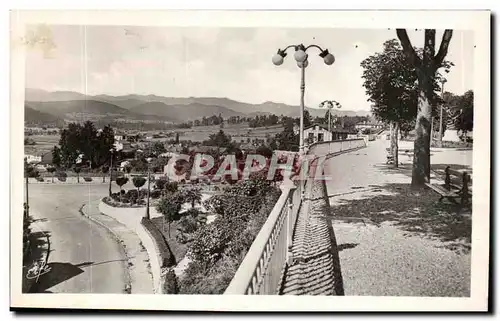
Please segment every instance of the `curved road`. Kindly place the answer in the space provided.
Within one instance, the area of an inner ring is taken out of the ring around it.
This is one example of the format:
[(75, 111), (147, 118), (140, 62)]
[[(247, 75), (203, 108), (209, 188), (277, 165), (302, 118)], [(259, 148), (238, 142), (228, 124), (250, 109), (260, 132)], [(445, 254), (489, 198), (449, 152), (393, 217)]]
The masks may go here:
[(127, 262), (122, 247), (106, 229), (84, 217), (79, 211), (83, 204), (92, 200), (99, 199), (107, 194), (107, 185), (92, 185), (80, 183), (79, 185), (73, 184), (29, 184), (29, 193), (30, 214), (39, 220), (34, 223), (34, 230), (40, 230), (50, 233), (50, 253), (48, 259), (48, 263), (52, 270), (45, 275), (41, 276), (36, 292), (72, 293), (124, 293), (126, 281)]

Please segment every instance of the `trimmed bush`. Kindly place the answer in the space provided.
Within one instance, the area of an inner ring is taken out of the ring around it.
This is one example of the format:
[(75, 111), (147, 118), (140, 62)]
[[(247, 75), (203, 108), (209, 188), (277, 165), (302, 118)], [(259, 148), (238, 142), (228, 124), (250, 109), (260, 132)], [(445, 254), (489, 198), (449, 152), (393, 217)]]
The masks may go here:
[(56, 175), (59, 181), (64, 182), (66, 181), (67, 177), (68, 176), (66, 172), (65, 172), (59, 171), (61, 172), (57, 172)]
[(178, 228), (181, 232), (186, 233), (192, 233), (198, 230), (198, 222), (195, 217), (191, 216), (183, 216), (179, 221)]
[(153, 189), (150, 193), (150, 197), (153, 199), (157, 199), (161, 197), (161, 191), (156, 189), (154, 191)]
[(170, 267), (175, 265), (176, 261), (174, 256), (169, 247), (167, 242), (161, 232), (153, 222), (147, 218), (143, 217), (141, 220), (141, 224), (145, 227), (154, 240), (159, 250), (160, 259), (160, 263), (161, 267)]
[(44, 178), (40, 176), (39, 176), (35, 178), (37, 179), (36, 180), (39, 182), (44, 182)]
[(91, 182), (92, 180), (92, 178), (90, 177), (84, 177), (84, 180), (87, 182)]
[(164, 288), (164, 293), (167, 294), (175, 294), (179, 293), (179, 284), (178, 279), (173, 269), (169, 268), (166, 274), (165, 273)]

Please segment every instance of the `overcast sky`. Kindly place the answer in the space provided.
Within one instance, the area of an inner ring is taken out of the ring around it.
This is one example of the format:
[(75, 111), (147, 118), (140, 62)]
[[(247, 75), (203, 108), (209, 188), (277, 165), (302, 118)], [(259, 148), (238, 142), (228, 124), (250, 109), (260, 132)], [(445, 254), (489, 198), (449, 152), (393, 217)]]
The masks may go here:
[[(288, 29), (257, 28), (176, 28), (166, 27), (52, 26), (52, 38), (56, 48), (47, 56), (40, 50), (28, 51), (26, 65), (26, 87), (52, 91), (69, 90), (92, 94), (122, 95), (127, 94), (152, 94), (175, 97), (225, 97), (249, 103), (259, 103), (270, 101), (298, 105), (300, 96), (300, 71), (293, 58), (293, 49), (280, 67), (274, 66), (270, 60), (278, 49), (290, 44), (316, 44), (329, 50), (336, 57), (336, 62), (330, 66), (325, 65), (315, 49), (310, 50), (309, 66), (306, 70), (306, 105), (315, 106), (325, 99), (335, 99), (347, 110), (370, 110), (362, 83), (360, 62), (371, 54), (382, 50), (383, 42), (396, 37), (396, 30), (378, 29)], [(445, 90), (459, 94), (473, 88), (473, 32), (454, 31), (447, 58), (456, 64), (449, 74)], [(414, 46), (422, 46), (424, 36), (422, 31), (409, 31), (410, 38)], [(437, 31), (436, 42), (440, 43), (443, 31)]]

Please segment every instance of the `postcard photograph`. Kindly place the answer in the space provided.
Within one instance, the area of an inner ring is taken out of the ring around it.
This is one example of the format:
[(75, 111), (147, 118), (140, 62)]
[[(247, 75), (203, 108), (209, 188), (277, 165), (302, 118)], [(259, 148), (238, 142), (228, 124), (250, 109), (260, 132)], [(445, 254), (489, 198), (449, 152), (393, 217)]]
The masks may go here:
[(490, 60), (489, 11), (338, 12), (140, 12), (12, 11), (11, 20), (11, 307), (114, 309), (252, 311), (463, 310), (487, 309), (489, 256)]

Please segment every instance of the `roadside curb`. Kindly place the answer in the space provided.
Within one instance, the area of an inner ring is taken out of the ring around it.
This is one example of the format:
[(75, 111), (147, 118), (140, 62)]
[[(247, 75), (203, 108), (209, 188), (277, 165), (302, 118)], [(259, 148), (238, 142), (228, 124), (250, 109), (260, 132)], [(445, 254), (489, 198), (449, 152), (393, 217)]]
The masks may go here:
[[(153, 278), (153, 290), (154, 294), (161, 294), (161, 282), (162, 276), (161, 265), (159, 259), (159, 254), (157, 250), (157, 245), (155, 241), (148, 232), (146, 228), (139, 222), (141, 221), (130, 220), (130, 217), (134, 217), (134, 215), (127, 214), (127, 208), (116, 208), (107, 204), (101, 199), (99, 203), (99, 212), (109, 217), (124, 225), (125, 226), (136, 235), (141, 242), (143, 247), (146, 249), (149, 260), (150, 266), (149, 270)], [(115, 212), (119, 210), (119, 213)]]
[[(124, 245), (123, 240), (109, 227), (108, 226), (97, 219), (92, 217), (91, 215), (87, 215), (83, 210), (84, 207), (89, 205), (88, 204), (84, 204), (80, 207), (79, 211), (81, 215), (82, 215), (91, 221), (101, 226), (107, 230), (120, 245), (125, 254), (125, 256), (127, 260), (127, 265), (128, 267), (131, 262), (130, 258), (131, 258), (127, 249)], [(124, 292), (126, 294), (131, 294), (131, 278), (130, 271), (127, 267), (126, 272), (126, 282)]]

